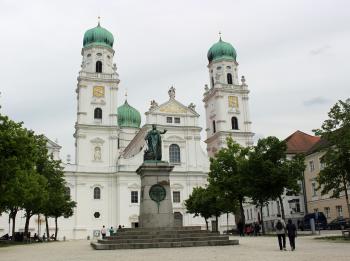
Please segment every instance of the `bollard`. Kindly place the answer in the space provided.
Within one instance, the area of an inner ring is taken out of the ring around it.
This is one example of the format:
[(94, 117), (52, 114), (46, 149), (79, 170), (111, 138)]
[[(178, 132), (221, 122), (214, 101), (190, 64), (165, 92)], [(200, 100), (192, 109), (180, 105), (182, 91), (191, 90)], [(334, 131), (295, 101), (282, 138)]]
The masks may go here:
[(315, 234), (315, 230), (316, 232), (315, 227), (315, 221), (312, 217), (310, 220), (310, 227), (312, 234)]

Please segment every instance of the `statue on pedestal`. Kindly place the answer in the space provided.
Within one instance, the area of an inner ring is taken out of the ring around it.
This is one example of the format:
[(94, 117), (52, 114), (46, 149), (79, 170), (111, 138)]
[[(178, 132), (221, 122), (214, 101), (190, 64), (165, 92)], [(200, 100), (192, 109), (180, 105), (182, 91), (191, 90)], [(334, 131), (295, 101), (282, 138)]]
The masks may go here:
[(152, 125), (152, 130), (149, 131), (145, 137), (146, 143), (148, 148), (145, 150), (144, 155), (144, 160), (150, 160), (161, 161), (162, 155), (161, 134), (165, 134), (167, 131), (166, 129), (162, 132), (158, 130), (157, 129), (155, 124)]

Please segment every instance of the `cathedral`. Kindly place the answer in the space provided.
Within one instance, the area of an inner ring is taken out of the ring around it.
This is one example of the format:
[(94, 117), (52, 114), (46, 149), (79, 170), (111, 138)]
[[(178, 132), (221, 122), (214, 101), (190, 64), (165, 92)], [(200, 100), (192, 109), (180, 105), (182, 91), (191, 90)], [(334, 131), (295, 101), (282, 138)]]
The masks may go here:
[[(72, 217), (59, 219), (59, 238), (80, 239), (90, 237), (103, 226), (116, 228), (120, 225), (127, 227), (138, 227), (138, 222), (140, 195), (140, 178), (135, 171), (143, 162), (144, 136), (154, 123), (160, 130), (167, 129), (162, 138), (162, 160), (169, 162), (174, 168), (170, 175), (171, 195), (176, 225), (196, 225), (205, 226), (204, 219), (187, 213), (184, 203), (191, 193), (194, 187), (206, 185), (209, 168), (209, 157), (213, 157), (218, 150), (226, 145), (226, 137), (231, 136), (235, 141), (244, 146), (254, 145), (249, 112), (249, 91), (244, 77), (239, 77), (236, 51), (231, 44), (223, 41), (220, 36), (219, 41), (211, 46), (207, 54), (208, 62), (209, 84), (205, 85), (203, 99), (206, 121), (206, 152), (201, 147), (201, 132), (202, 128), (199, 124), (199, 115), (194, 104), (185, 105), (176, 99), (176, 90), (172, 86), (168, 91), (169, 99), (162, 102), (153, 100), (145, 114), (145, 123), (141, 126), (141, 113), (127, 101), (118, 106), (117, 102), (119, 83), (120, 82), (114, 57), (115, 52), (113, 48), (114, 40), (113, 34), (99, 24), (95, 27), (86, 31), (83, 39), (81, 71), (79, 71), (76, 91), (77, 99), (77, 116), (74, 135), (75, 141), (75, 162), (65, 164), (65, 175), (67, 183), (67, 191), (73, 200), (77, 202), (77, 206)], [(234, 217), (225, 215), (219, 218), (219, 230), (225, 230), (234, 226)], [(40, 218), (33, 217), (30, 226), (31, 233), (37, 232), (39, 223), (43, 234), (45, 224), (40, 224)], [(3, 214), (0, 218), (0, 234), (8, 232), (8, 216)], [(21, 232), (24, 228), (24, 221), (19, 214), (16, 226)], [(54, 232), (54, 223), (48, 225)]]

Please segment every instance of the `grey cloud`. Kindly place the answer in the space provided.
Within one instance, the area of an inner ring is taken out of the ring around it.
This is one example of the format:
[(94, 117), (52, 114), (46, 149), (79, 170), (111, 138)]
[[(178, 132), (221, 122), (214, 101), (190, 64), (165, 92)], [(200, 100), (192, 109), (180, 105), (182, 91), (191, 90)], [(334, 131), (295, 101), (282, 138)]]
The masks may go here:
[(307, 100), (306, 99), (303, 103), (304, 106), (309, 106), (320, 105), (327, 104), (331, 101), (330, 100), (323, 97), (317, 97)]
[(324, 53), (332, 47), (329, 45), (324, 45), (324, 46), (317, 48), (311, 50), (310, 53), (312, 55), (319, 55)]

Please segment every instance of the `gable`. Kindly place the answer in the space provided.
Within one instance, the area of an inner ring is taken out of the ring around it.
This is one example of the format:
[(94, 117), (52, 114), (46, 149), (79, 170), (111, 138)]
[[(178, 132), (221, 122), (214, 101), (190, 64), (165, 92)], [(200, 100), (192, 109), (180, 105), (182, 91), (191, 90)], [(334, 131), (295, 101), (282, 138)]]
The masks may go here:
[(182, 104), (174, 99), (170, 99), (170, 100), (160, 105), (152, 111), (149, 113), (153, 114), (155, 113), (168, 114), (185, 114), (190, 115), (199, 116), (194, 110)]

